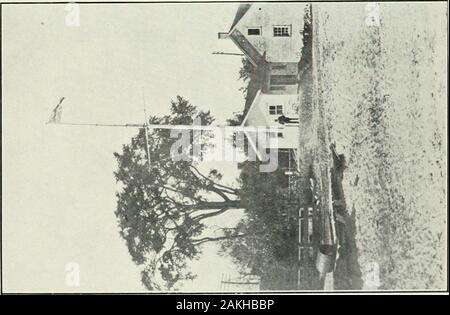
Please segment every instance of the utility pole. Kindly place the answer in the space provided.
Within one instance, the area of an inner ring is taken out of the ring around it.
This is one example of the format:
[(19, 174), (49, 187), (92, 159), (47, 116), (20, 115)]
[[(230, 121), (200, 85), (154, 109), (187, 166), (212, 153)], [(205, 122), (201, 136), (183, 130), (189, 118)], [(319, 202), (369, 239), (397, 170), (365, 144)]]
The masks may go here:
[(228, 53), (226, 52), (216, 51), (211, 54), (216, 55), (225, 55), (240, 56), (245, 56), (244, 54), (238, 53)]
[(149, 147), (148, 142), (148, 134), (149, 130), (148, 125), (149, 127), (148, 120), (146, 110), (146, 105), (145, 94), (144, 89), (142, 89), (143, 103), (144, 121), (144, 127), (146, 143), (146, 148), (148, 163), (149, 171), (151, 168), (151, 160)]
[(136, 128), (143, 128), (145, 133), (146, 149), (148, 165), (149, 170), (151, 170), (151, 160), (149, 142), (149, 130), (158, 129), (174, 130), (203, 131), (208, 131), (217, 132), (221, 135), (224, 130), (226, 135), (228, 133), (243, 132), (255, 133), (266, 132), (277, 132), (283, 129), (283, 126), (271, 127), (264, 126), (259, 128), (246, 126), (222, 126), (200, 125), (182, 125), (160, 124), (149, 124), (147, 114), (144, 90), (142, 90), (143, 104), (144, 122), (140, 124), (138, 123), (114, 124), (88, 123), (83, 123), (61, 122), (61, 103), (64, 98), (63, 97), (53, 111), (52, 116), (46, 124), (50, 125), (55, 125), (99, 127), (114, 127), (129, 128), (127, 127)]
[(90, 123), (81, 123), (59, 122), (55, 122), (53, 123), (49, 123), (49, 125), (64, 125), (79, 126), (102, 127), (117, 127), (142, 128), (157, 129), (180, 130), (193, 130), (210, 131), (214, 131), (220, 129), (224, 130), (226, 129), (231, 130), (235, 132), (242, 132), (246, 131), (251, 132), (256, 132), (265, 130), (269, 130), (275, 132), (278, 130), (283, 130), (283, 126), (270, 127), (264, 126), (260, 127), (240, 126), (216, 125), (217, 126), (205, 125), (181, 125), (159, 124), (130, 123), (122, 124), (112, 124)]

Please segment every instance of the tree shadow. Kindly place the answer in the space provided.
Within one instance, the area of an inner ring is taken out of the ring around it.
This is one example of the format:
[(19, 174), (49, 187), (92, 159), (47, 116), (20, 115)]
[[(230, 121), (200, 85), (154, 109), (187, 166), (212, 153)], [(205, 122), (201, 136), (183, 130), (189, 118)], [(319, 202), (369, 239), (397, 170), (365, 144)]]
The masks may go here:
[(338, 252), (338, 256), (334, 273), (334, 290), (361, 290), (363, 287), (362, 272), (358, 260), (358, 249), (356, 245), (356, 228), (355, 211), (353, 208), (351, 214), (347, 215), (344, 229), (343, 242), (339, 247)]
[(342, 154), (338, 155), (335, 150), (332, 144), (333, 167), (331, 170), (332, 185), (333, 201), (333, 206), (335, 214), (336, 232), (339, 241), (338, 254), (338, 258), (336, 262), (334, 273), (334, 290), (361, 290), (363, 287), (362, 272), (358, 260), (358, 249), (356, 243), (356, 208), (353, 206), (350, 214), (347, 207), (342, 183), (346, 167), (345, 156)]

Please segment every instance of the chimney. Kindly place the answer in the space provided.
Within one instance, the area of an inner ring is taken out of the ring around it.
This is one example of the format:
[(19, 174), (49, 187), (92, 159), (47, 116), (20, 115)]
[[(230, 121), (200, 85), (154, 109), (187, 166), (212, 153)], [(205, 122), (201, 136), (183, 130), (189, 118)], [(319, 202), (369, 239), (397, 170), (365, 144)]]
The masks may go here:
[(229, 36), (229, 34), (224, 32), (219, 32), (218, 35), (218, 39), (227, 39)]

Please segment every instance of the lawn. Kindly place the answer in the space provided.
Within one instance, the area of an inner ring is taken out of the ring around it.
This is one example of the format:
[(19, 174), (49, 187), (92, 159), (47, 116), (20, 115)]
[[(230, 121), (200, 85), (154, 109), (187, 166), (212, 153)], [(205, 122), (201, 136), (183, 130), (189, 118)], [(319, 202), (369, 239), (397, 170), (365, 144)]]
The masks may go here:
[[(313, 77), (315, 102), (323, 109), (323, 114), (312, 117), (313, 125), (324, 123), (324, 144), (336, 143), (337, 151), (345, 155), (347, 162), (343, 183), (348, 209), (354, 217), (355, 239), (358, 254), (357, 261), (363, 273), (364, 289), (410, 290), (415, 289), (444, 289), (446, 285), (447, 177), (447, 118), (446, 9), (445, 3), (379, 3), (380, 24), (366, 24), (368, 7), (361, 3), (313, 5), (314, 47)], [(318, 141), (300, 144), (303, 150), (316, 145), (324, 146)]]

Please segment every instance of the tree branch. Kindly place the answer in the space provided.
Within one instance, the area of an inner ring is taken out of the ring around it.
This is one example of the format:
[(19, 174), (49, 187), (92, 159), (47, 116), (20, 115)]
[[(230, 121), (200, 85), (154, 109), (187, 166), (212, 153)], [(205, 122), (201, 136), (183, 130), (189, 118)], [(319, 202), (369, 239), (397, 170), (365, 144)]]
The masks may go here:
[[(220, 184), (217, 183), (200, 172), (195, 166), (191, 165), (189, 165), (190, 167), (191, 168), (195, 170), (195, 173), (193, 172), (192, 172), (196, 177), (196, 173), (203, 178), (208, 181), (214, 186), (217, 186), (216, 189), (220, 189), (227, 193), (231, 194), (238, 195), (238, 190), (234, 189), (235, 188), (230, 187)], [(219, 188), (217, 188), (218, 186)]]
[(212, 212), (204, 214), (198, 215), (194, 217), (193, 218), (193, 219), (199, 221), (208, 218), (216, 216), (224, 213), (230, 209), (231, 208), (224, 208), (217, 211)]
[(243, 237), (250, 235), (249, 233), (244, 233), (246, 234), (237, 234), (228, 236), (214, 237), (206, 237), (199, 239), (195, 239), (191, 241), (196, 245), (199, 245), (208, 242), (213, 242), (222, 240), (238, 238)]

